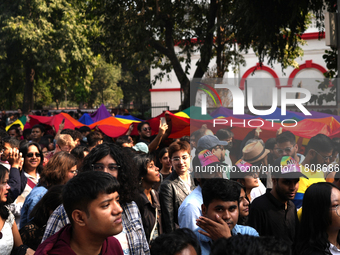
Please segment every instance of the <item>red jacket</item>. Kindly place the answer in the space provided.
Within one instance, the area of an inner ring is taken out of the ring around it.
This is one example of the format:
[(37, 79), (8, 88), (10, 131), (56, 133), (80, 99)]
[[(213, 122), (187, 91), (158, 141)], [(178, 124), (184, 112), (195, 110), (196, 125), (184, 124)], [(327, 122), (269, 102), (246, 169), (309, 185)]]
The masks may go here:
[[(71, 229), (72, 229), (70, 224), (68, 224), (55, 234), (51, 236), (42, 243), (39, 246), (34, 255), (72, 255), (76, 255), (76, 253), (71, 249), (70, 245), (71, 233)], [(119, 242), (116, 238), (112, 237), (108, 237), (103, 243), (101, 253), (101, 255), (123, 255), (123, 251)]]

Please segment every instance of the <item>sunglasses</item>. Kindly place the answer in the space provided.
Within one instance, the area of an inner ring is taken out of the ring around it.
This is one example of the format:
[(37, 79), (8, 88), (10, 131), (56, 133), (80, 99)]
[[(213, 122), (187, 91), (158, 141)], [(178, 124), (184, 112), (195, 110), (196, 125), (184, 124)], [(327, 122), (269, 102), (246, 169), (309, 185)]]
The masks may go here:
[(146, 131), (150, 131), (151, 129), (151, 127), (145, 127), (141, 130)]
[(281, 155), (285, 152), (287, 154), (291, 153), (292, 150), (294, 146), (290, 147), (288, 147), (284, 149), (277, 148), (275, 149), (279, 155)]
[(320, 153), (313, 149), (315, 152), (323, 158), (324, 162), (330, 161), (332, 157), (333, 156), (324, 156), (320, 154)]
[(26, 157), (27, 156), (28, 158), (32, 158), (35, 154), (36, 157), (41, 157), (41, 154), (39, 153), (27, 153)]

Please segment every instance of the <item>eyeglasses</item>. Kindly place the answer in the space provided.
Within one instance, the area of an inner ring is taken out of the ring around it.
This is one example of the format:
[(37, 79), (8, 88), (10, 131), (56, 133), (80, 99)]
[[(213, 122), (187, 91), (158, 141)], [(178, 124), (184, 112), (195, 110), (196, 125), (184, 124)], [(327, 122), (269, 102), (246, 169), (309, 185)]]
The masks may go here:
[(151, 131), (151, 127), (145, 127), (141, 130), (146, 131)]
[(340, 217), (340, 213), (339, 210), (340, 206), (339, 208), (340, 204), (337, 205), (333, 206), (332, 205), (331, 210), (336, 210), (336, 214)]
[(324, 162), (329, 161), (331, 161), (329, 160), (333, 157), (331, 156), (326, 156), (326, 157), (322, 155), (315, 150), (313, 149), (315, 152), (323, 158)]
[(28, 158), (32, 158), (35, 154), (35, 157), (41, 157), (41, 154), (39, 153), (27, 153), (26, 157), (27, 156)]
[(77, 175), (78, 174), (78, 170), (77, 170), (68, 171), (74, 175)]
[(115, 171), (119, 169), (120, 167), (119, 165), (115, 164), (110, 164), (106, 166), (102, 165), (104, 164), (100, 164), (96, 163), (98, 164), (92, 164), (92, 167), (94, 171), (104, 171), (106, 167), (109, 171)]
[(172, 161), (177, 162), (178, 162), (182, 159), (184, 161), (188, 159), (189, 157), (189, 155), (184, 155), (181, 157), (174, 157), (173, 156)]
[(286, 154), (290, 154), (294, 146), (290, 147), (287, 147), (284, 149), (277, 148), (275, 149), (279, 155), (282, 155), (285, 151)]

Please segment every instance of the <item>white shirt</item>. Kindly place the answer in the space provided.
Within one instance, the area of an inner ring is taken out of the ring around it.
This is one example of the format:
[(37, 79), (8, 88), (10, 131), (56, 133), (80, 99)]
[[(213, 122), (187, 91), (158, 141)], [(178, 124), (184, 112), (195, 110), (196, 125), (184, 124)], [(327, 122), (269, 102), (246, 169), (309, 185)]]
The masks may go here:
[(331, 243), (330, 242), (330, 246), (329, 251), (332, 253), (330, 254), (336, 255), (340, 255), (340, 249), (339, 249)]

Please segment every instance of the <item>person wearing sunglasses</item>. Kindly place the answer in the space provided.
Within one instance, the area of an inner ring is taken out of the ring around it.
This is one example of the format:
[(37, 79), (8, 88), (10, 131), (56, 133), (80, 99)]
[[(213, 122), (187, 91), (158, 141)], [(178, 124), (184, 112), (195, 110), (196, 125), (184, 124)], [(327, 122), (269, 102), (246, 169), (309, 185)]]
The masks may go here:
[(307, 145), (306, 149), (305, 158), (301, 165), (301, 171), (310, 179), (301, 178), (298, 191), (293, 201), (297, 209), (301, 208), (304, 194), (307, 188), (314, 183), (325, 182), (324, 173), (324, 169), (327, 169), (328, 165), (331, 163), (331, 159), (333, 151), (333, 147), (332, 140), (327, 136), (323, 134), (318, 134), (310, 139)]
[(276, 137), (277, 146), (278, 147), (274, 149), (275, 151), (280, 157), (285, 156), (291, 156), (296, 161), (300, 163), (302, 163), (305, 158), (303, 154), (298, 153), (298, 144), (296, 144), (295, 136), (292, 132), (288, 131), (285, 131)]
[(165, 115), (166, 123), (163, 123), (161, 119), (160, 122), (159, 127), (157, 135), (152, 135), (152, 130), (150, 124), (147, 122), (143, 122), (139, 123), (137, 127), (140, 137), (137, 143), (142, 142), (146, 143), (148, 145), (149, 151), (150, 153), (154, 151), (159, 147), (162, 142), (166, 140), (171, 133), (172, 129), (172, 124), (170, 114), (166, 112)]

